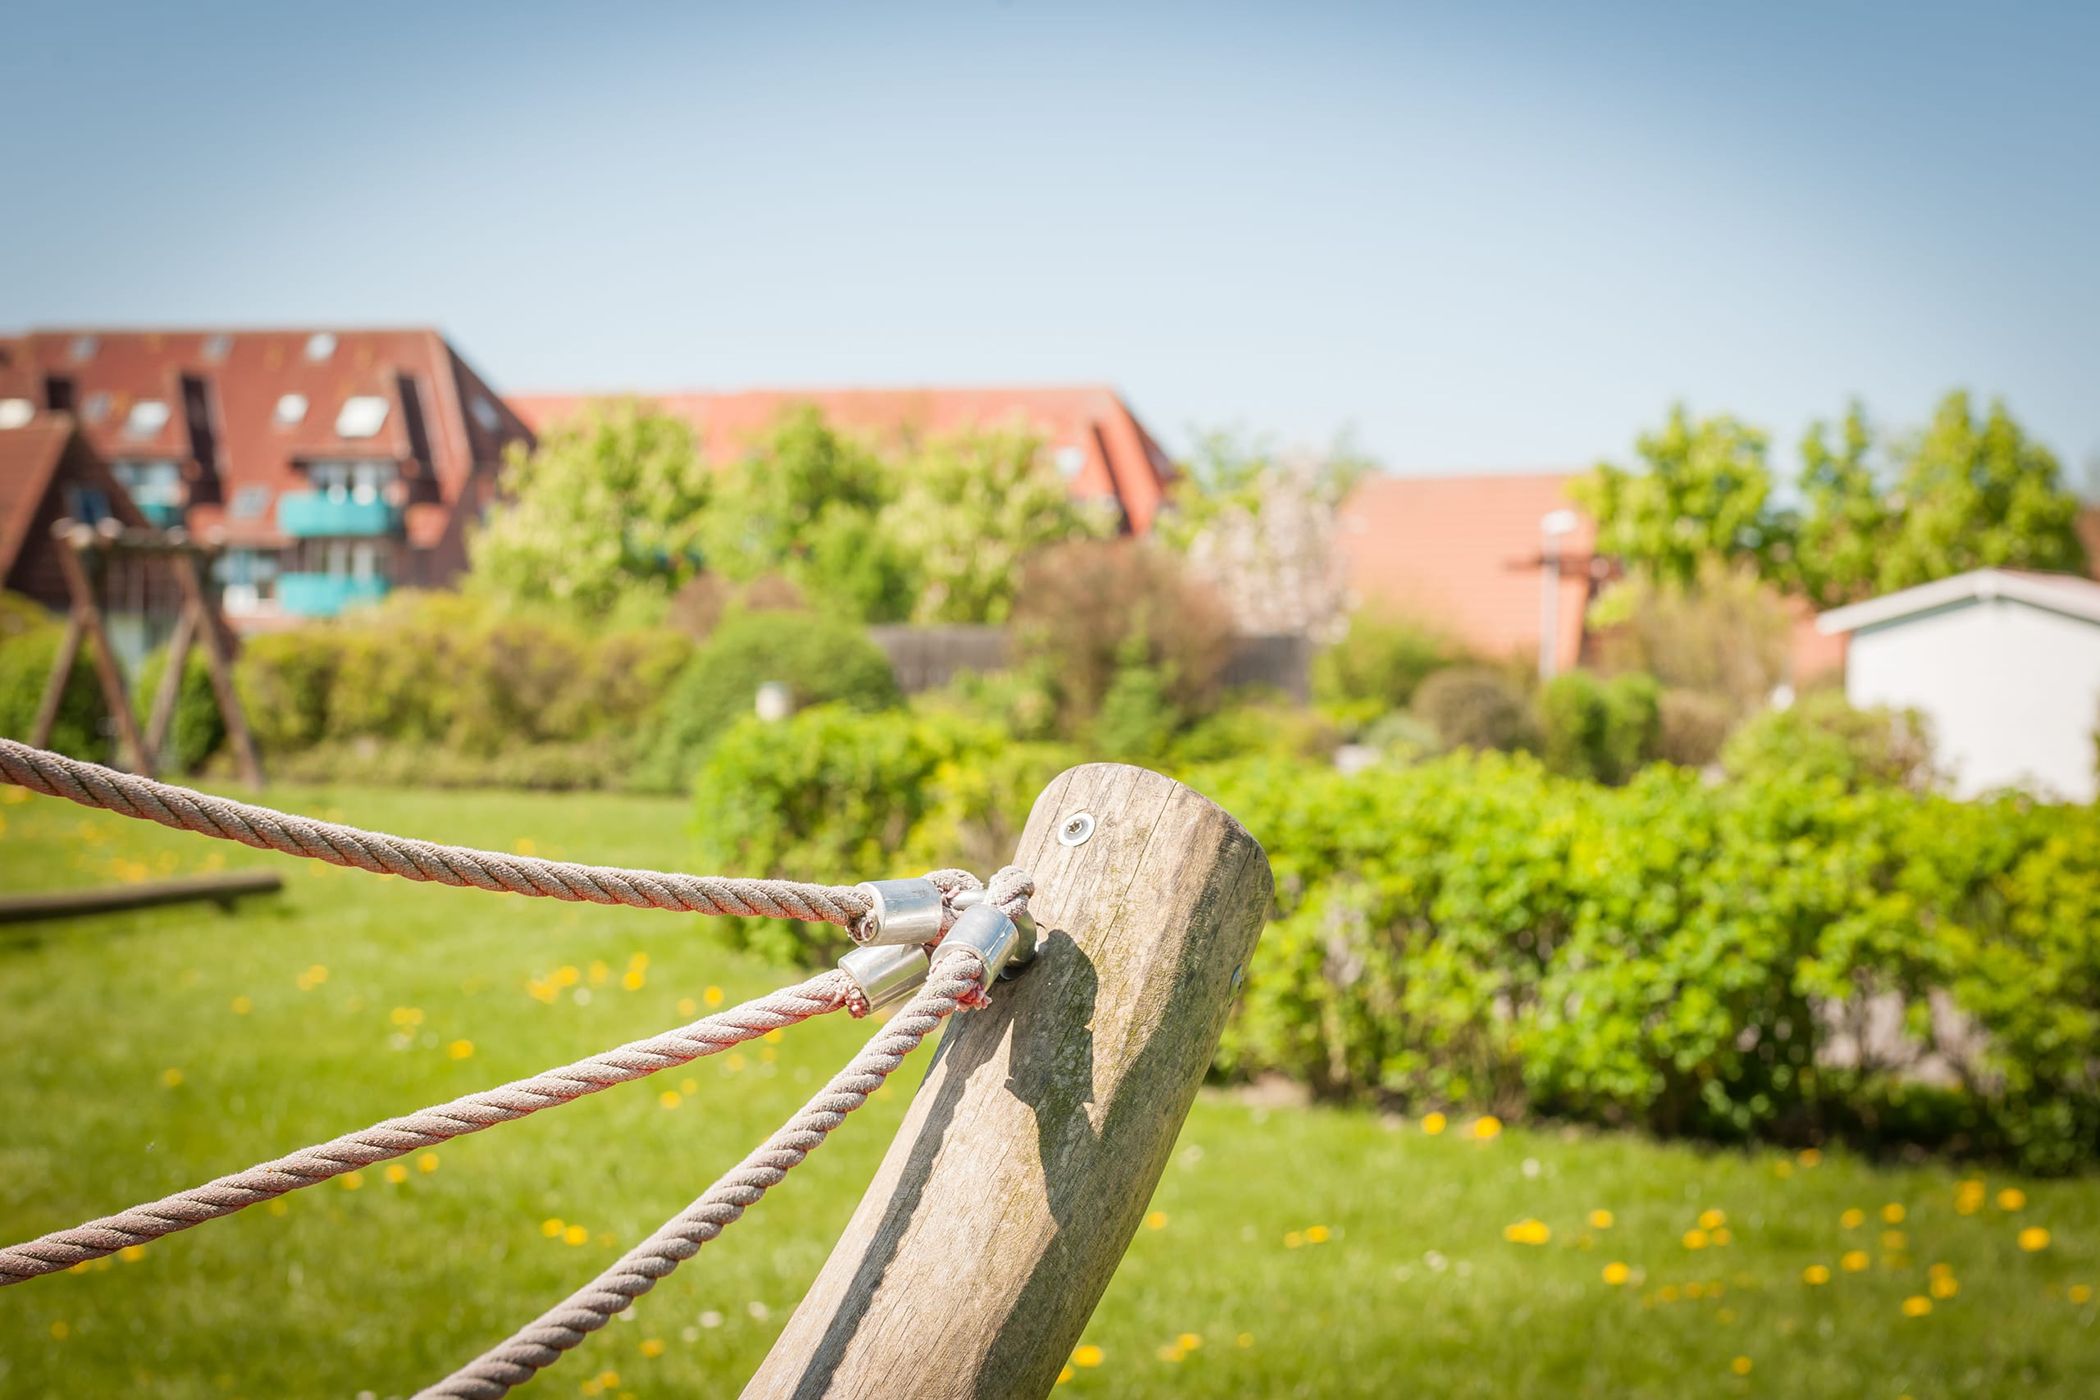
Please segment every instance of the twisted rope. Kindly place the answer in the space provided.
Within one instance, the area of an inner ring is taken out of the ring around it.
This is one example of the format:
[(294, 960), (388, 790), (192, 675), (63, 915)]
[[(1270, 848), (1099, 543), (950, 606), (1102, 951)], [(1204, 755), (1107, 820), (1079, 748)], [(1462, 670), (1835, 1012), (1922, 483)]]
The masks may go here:
[(625, 1045), (561, 1068), (381, 1123), (157, 1201), (0, 1250), (0, 1288), (59, 1270), (173, 1233), (339, 1175), (502, 1123), (732, 1047), (776, 1029), (845, 1007), (855, 984), (836, 969), (799, 984), (706, 1017), (674, 1031)]
[(352, 868), (442, 884), (565, 900), (720, 915), (769, 917), (828, 923), (851, 929), (871, 911), (870, 900), (854, 888), (784, 880), (740, 879), (624, 869), (509, 855), (392, 836), (278, 812), (83, 762), (0, 738), (0, 779), (48, 795), (174, 828)]
[(938, 955), (926, 985), (869, 1042), (857, 1056), (770, 1139), (680, 1213), (582, 1289), (450, 1377), (418, 1393), (417, 1400), (495, 1400), (551, 1364), (629, 1306), (734, 1221), (822, 1143), (947, 1016), (977, 999), (984, 966), (974, 950), (955, 948)]

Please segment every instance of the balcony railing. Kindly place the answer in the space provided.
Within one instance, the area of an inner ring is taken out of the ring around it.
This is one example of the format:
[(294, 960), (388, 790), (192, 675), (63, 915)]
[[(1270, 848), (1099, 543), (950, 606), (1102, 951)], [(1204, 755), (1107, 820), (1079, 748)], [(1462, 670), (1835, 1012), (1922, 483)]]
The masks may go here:
[(277, 521), (281, 533), (296, 538), (327, 537), (365, 537), (390, 535), (399, 531), (401, 520), (399, 508), (382, 500), (374, 499), (361, 501), (349, 496), (336, 496), (311, 491), (282, 494), (278, 501)]
[(384, 578), (314, 573), (292, 573), (278, 574), (276, 582), (276, 598), (279, 610), (285, 614), (308, 617), (333, 617), (353, 606), (377, 602), (385, 597), (390, 589), (390, 582)]

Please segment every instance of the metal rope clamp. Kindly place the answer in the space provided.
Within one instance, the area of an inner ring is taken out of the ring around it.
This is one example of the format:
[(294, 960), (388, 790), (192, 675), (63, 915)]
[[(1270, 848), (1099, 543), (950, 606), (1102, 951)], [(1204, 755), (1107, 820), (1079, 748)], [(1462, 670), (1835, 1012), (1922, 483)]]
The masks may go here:
[(947, 917), (941, 890), (925, 876), (863, 883), (853, 887), (869, 899), (871, 910), (850, 932), (855, 941), (866, 947), (930, 944), (941, 937)]
[(986, 991), (995, 980), (1014, 975), (1037, 955), (1036, 928), (1024, 911), (1017, 918), (987, 902), (975, 902), (961, 914), (939, 947), (957, 946), (970, 948), (981, 956), (985, 968), (980, 985)]

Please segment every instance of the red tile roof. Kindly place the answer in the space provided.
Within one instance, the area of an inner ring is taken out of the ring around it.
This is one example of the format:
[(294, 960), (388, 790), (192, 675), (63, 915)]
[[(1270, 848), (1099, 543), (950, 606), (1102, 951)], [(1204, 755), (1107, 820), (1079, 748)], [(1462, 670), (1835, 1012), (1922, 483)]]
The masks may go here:
[[(687, 419), (701, 436), (703, 452), (714, 462), (733, 461), (789, 408), (806, 403), (816, 406), (833, 425), (894, 445), (922, 437), (1017, 425), (1040, 436), (1077, 497), (1116, 499), (1133, 533), (1146, 533), (1163, 505), (1172, 462), (1111, 387), (757, 390), (734, 392), (677, 392), (645, 396), (667, 411)], [(536, 430), (575, 414), (596, 395), (566, 393), (510, 395), (511, 406)]]
[[(1406, 477), (1378, 474), (1361, 481), (1339, 512), (1339, 533), (1349, 584), (1359, 604), (1380, 606), (1442, 628), (1486, 656), (1537, 656), (1542, 618), (1542, 518), (1571, 505), (1566, 492), (1576, 473), (1450, 477)], [(1572, 666), (1580, 655), (1595, 535), (1594, 523), (1578, 513), (1575, 532), (1561, 538), (1562, 570), (1552, 607), (1560, 666)]]

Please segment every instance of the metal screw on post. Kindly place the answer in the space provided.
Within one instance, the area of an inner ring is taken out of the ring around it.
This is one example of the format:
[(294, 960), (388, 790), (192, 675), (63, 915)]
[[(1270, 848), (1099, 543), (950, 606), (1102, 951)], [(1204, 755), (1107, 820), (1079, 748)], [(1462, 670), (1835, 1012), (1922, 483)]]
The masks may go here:
[(1090, 813), (1082, 811), (1065, 819), (1060, 828), (1058, 839), (1066, 847), (1075, 848), (1085, 844), (1094, 831), (1095, 819)]

